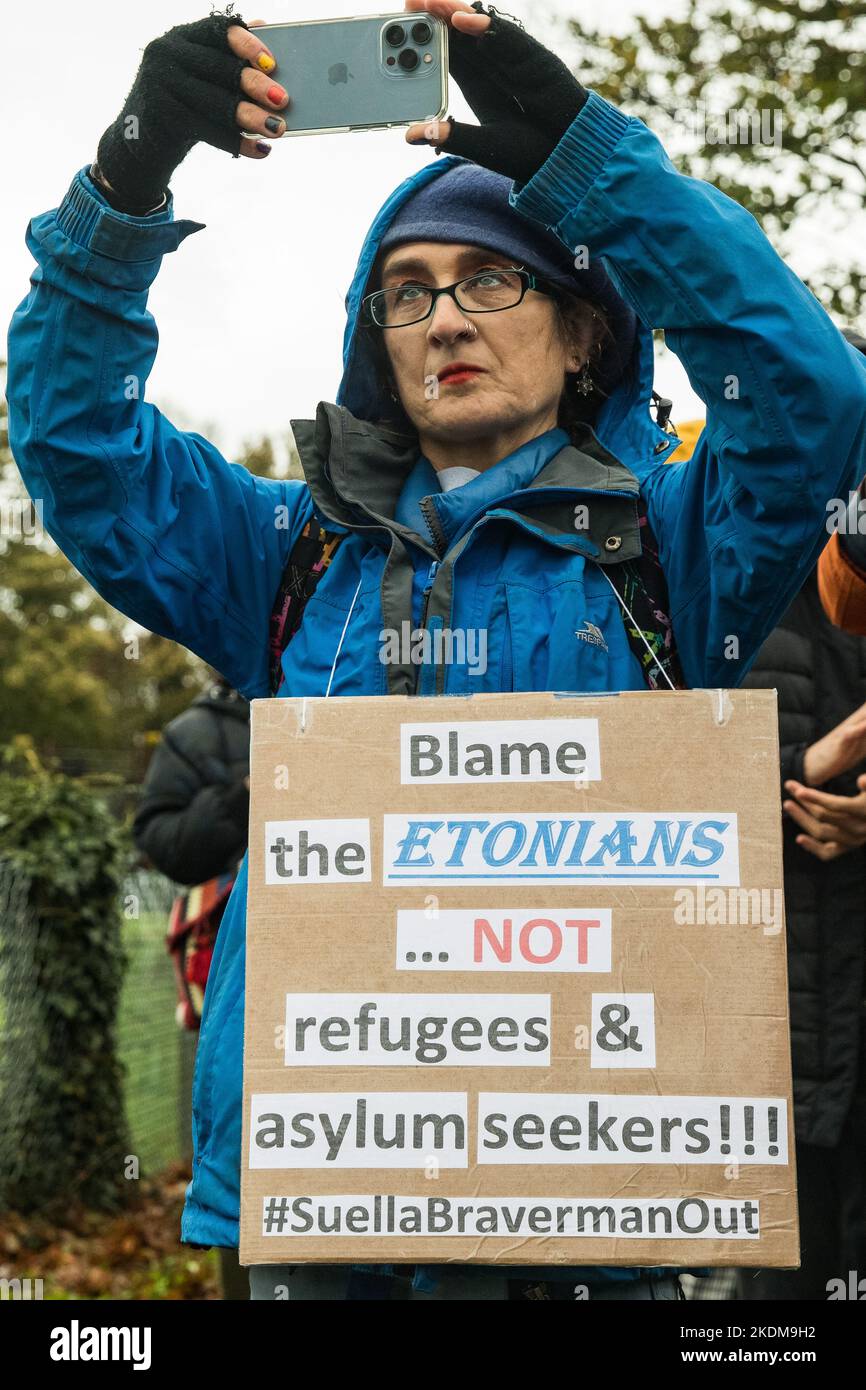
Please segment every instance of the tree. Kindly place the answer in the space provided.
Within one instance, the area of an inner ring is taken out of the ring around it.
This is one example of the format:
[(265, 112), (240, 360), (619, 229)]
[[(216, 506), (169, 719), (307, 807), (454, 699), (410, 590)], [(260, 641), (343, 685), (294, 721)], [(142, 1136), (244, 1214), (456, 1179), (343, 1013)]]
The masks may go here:
[[(73, 773), (115, 771), (128, 781), (140, 778), (158, 731), (189, 704), (212, 678), (206, 665), (182, 646), (145, 631), (104, 601), (42, 531), (38, 510), (27, 496), (9, 447), (5, 396), (0, 397), (0, 652), (0, 746), (22, 740), (46, 759), (59, 758), (63, 769)], [(243, 446), (241, 464), (263, 477), (302, 477), (297, 452), (291, 440), (285, 440), (288, 469), (278, 467), (272, 440), (266, 436)], [(0, 361), (0, 376), (5, 375), (5, 362)]]
[(135, 776), (146, 760), (146, 731), (160, 728), (195, 697), (207, 676), (202, 663), (176, 644), (142, 631), (103, 601), (52, 544), (16, 540), (5, 543), (0, 594), (0, 745), (26, 733), (44, 757), (60, 756), (69, 770), (115, 770), (126, 776)]
[(272, 478), (304, 479), (298, 453), (293, 441), (290, 437), (285, 440), (288, 460), (287, 469), (281, 470), (277, 464), (273, 441), (267, 436), (263, 436), (257, 441), (246, 441), (242, 447), (240, 460), (249, 471), (258, 476)]
[(824, 305), (850, 323), (862, 312), (866, 290), (863, 229), (855, 236), (852, 224), (863, 225), (866, 169), (866, 3), (828, 3), (824, 0), (686, 0), (685, 9), (656, 23), (637, 15), (626, 34), (612, 35), (574, 20), (568, 26), (577, 44), (575, 69), (582, 83), (649, 124), (684, 172), (708, 180), (749, 209)]
[(37, 771), (28, 778), (0, 773), (0, 885), (5, 906), (0, 918), (0, 1015), (3, 1031), (0, 1065), (0, 1203), (23, 1212), (64, 1213), (76, 1201), (95, 1209), (116, 1209), (130, 1194), (123, 1161), (129, 1152), (121, 1070), (116, 1049), (116, 1024), (124, 961), (119, 894), (129, 855), (114, 816), (102, 800), (78, 781)]

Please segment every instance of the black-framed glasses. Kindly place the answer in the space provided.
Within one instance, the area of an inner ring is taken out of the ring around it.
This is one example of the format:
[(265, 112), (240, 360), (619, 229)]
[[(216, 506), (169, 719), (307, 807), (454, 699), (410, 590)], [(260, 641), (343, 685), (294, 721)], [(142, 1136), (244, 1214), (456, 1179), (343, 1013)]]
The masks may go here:
[(361, 304), (361, 322), (364, 326), (386, 329), (412, 325), (425, 319), (433, 312), (438, 296), (448, 294), (464, 312), (478, 313), (495, 312), (518, 306), (529, 289), (553, 296), (556, 290), (550, 282), (523, 268), (508, 267), (482, 270), (451, 285), (437, 288), (413, 282), (374, 292), (364, 297)]

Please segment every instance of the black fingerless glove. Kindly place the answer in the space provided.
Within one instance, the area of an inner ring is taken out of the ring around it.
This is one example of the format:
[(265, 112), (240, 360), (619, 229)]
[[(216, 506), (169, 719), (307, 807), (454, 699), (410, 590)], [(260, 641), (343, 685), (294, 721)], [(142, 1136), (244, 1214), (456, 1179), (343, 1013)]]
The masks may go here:
[(161, 202), (174, 171), (197, 142), (202, 141), (238, 156), (243, 136), (236, 122), (236, 108), (242, 96), (240, 80), (247, 61), (236, 56), (228, 46), (227, 29), (234, 24), (249, 28), (238, 15), (214, 13), (204, 19), (174, 27), (147, 45), (134, 83), (115, 122), (102, 134), (97, 151), (97, 166), (118, 197), (107, 199), (129, 211), (146, 212)]
[(476, 0), (471, 7), (480, 14), (491, 14), (491, 25), (481, 35), (468, 35), (453, 28), (449, 29), (449, 70), (481, 123), (477, 126), (451, 120), (451, 132), (444, 144), (435, 146), (437, 152), (462, 156), (524, 184), (529, 181), (547, 159), (590, 96), (560, 59), (527, 33), (518, 22), (511, 22)]

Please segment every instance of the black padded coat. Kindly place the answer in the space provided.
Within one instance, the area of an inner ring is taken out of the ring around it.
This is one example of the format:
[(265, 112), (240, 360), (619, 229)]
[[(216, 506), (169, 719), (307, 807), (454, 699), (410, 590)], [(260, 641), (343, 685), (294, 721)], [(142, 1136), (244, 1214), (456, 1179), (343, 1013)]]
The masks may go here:
[[(801, 1142), (824, 1147), (835, 1146), (850, 1106), (857, 1079), (860, 1033), (864, 1025), (864, 961), (866, 937), (866, 847), (823, 863), (794, 842), (801, 828), (788, 816), (783, 816), (785, 889), (796, 1135)], [(802, 762), (805, 749), (866, 701), (866, 638), (851, 636), (832, 626), (822, 611), (814, 571), (761, 650), (743, 686), (777, 689), (779, 702), (781, 777), (805, 781)], [(866, 770), (866, 762), (823, 785), (824, 790), (839, 795), (856, 793), (856, 776)], [(782, 799), (791, 799), (782, 786)]]
[(168, 724), (149, 764), (133, 826), (134, 841), (155, 867), (179, 884), (192, 885), (236, 868), (247, 847), (249, 794), (243, 780), (249, 770), (249, 703), (228, 685), (217, 683)]

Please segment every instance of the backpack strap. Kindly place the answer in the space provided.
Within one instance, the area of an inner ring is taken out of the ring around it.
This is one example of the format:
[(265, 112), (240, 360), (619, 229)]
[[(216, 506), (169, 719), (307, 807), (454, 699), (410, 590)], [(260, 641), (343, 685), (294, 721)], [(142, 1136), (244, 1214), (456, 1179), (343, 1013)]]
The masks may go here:
[(659, 559), (657, 542), (649, 522), (644, 497), (638, 496), (638, 515), (642, 546), (640, 558), (603, 569), (620, 599), (623, 623), (630, 648), (639, 661), (648, 689), (687, 689), (675, 644), (666, 579)]
[(328, 567), (343, 537), (343, 533), (330, 533), (323, 529), (316, 520), (311, 520), (305, 526), (292, 549), (285, 566), (270, 618), (269, 657), (270, 694), (275, 697), (284, 682), (281, 661), (283, 652), (299, 628), (306, 605), (323, 574)]

